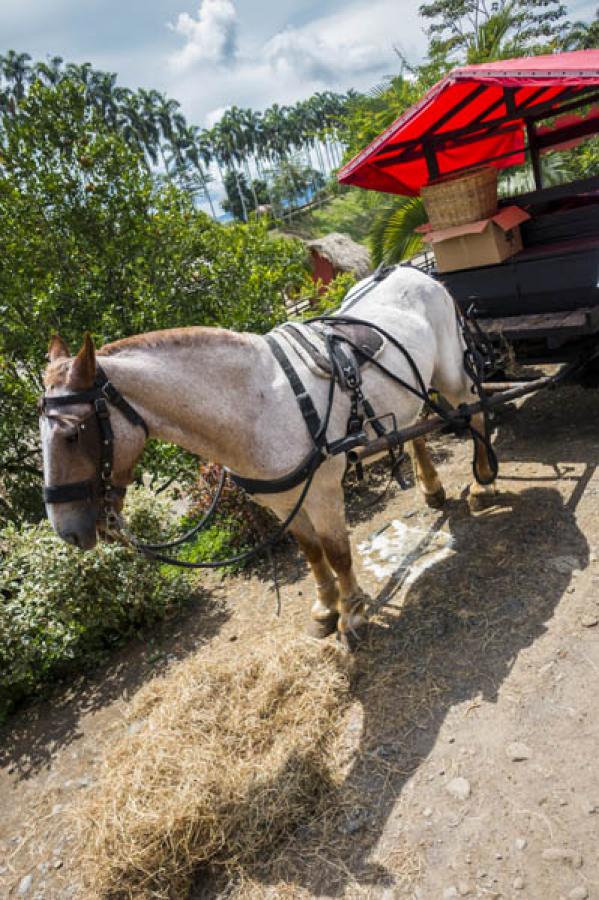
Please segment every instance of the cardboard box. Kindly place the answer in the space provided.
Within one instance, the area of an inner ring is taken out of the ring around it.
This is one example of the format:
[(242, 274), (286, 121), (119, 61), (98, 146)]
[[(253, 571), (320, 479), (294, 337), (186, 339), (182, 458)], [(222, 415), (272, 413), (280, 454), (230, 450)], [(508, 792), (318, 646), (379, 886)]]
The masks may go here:
[(496, 264), (519, 252), (522, 248), (522, 243), (519, 225), (531, 217), (528, 213), (516, 206), (511, 206), (503, 209), (491, 218), (438, 230), (423, 229), (424, 239), (432, 245), (439, 273)]

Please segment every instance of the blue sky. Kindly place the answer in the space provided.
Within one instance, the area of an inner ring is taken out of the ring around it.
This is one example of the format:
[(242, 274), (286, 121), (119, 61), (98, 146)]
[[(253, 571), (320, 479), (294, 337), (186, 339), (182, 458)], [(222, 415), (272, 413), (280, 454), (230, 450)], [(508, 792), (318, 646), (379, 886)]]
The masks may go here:
[[(191, 123), (210, 126), (227, 106), (234, 104), (261, 109), (274, 102), (289, 103), (324, 89), (367, 88), (398, 67), (393, 48), (398, 46), (410, 59), (419, 60), (427, 44), (417, 12), (421, 0), (235, 0), (35, 0), (0, 0), (0, 52), (12, 49), (29, 52), (36, 60), (59, 54), (69, 61), (92, 63), (95, 67), (117, 72), (120, 83), (132, 87), (155, 87), (180, 101)], [(599, 0), (575, 0), (567, 5), (570, 18), (590, 19)]]

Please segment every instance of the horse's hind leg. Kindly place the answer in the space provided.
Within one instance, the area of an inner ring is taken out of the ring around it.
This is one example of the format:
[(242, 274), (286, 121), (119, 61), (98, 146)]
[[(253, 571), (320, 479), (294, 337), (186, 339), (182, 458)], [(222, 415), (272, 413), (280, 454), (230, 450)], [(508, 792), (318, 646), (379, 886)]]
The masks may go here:
[[(486, 484), (481, 484), (475, 480), (471, 483), (469, 494), (469, 506), (472, 511), (479, 511), (485, 507), (488, 498), (496, 494), (497, 490), (486, 447), (481, 441), (476, 440), (475, 455), (475, 466), (478, 474)], [(485, 435), (485, 422), (483, 413), (472, 416), (472, 426), (479, 433)]]
[[(476, 479), (470, 484), (468, 500), (469, 506), (472, 511), (479, 511), (484, 508), (488, 501), (497, 494), (497, 490), (486, 446), (481, 441), (475, 440), (475, 464), (476, 472), (486, 484), (480, 484)], [(472, 403), (474, 399), (469, 381), (460, 393), (445, 395), (451, 404), (456, 407), (463, 403)], [(479, 413), (472, 416), (471, 425), (481, 435), (485, 435), (485, 422), (483, 413)]]
[(322, 544), (307, 513), (302, 508), (289, 529), (296, 539), (311, 568), (316, 585), (316, 599), (311, 609), (312, 620), (307, 630), (312, 637), (323, 638), (336, 631), (339, 615), (338, 609), (339, 589), (334, 572), (326, 557)]
[(445, 490), (440, 480), (435, 466), (432, 460), (424, 437), (418, 437), (412, 441), (409, 450), (413, 466), (415, 478), (424, 496), (426, 504), (430, 507), (436, 509), (442, 508), (446, 498)]

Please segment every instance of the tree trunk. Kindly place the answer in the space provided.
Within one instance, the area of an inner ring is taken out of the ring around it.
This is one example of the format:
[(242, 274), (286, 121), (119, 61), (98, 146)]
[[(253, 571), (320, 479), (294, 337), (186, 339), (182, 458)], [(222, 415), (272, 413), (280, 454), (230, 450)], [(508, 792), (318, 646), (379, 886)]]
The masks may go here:
[(198, 166), (198, 169), (202, 183), (204, 191), (205, 196), (208, 201), (213, 219), (216, 219), (216, 215), (215, 210), (211, 196), (208, 188), (208, 184), (205, 175), (201, 166)]

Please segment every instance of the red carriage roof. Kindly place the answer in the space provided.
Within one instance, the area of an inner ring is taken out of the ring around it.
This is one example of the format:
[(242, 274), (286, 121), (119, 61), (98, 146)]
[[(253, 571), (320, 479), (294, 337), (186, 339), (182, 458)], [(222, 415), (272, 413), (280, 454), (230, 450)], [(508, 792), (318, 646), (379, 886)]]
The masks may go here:
[[(591, 101), (599, 98), (599, 50), (593, 49), (467, 66), (455, 69), (428, 91), (423, 98), (404, 113), (382, 134), (339, 171), (338, 180), (343, 183), (395, 194), (417, 195), (422, 187), (436, 178), (482, 165), (491, 165), (500, 168), (524, 162), (525, 134), (541, 148), (556, 145), (551, 132), (538, 136), (531, 123), (580, 105), (586, 97)], [(596, 115), (579, 121), (577, 134), (584, 135), (596, 129)]]

